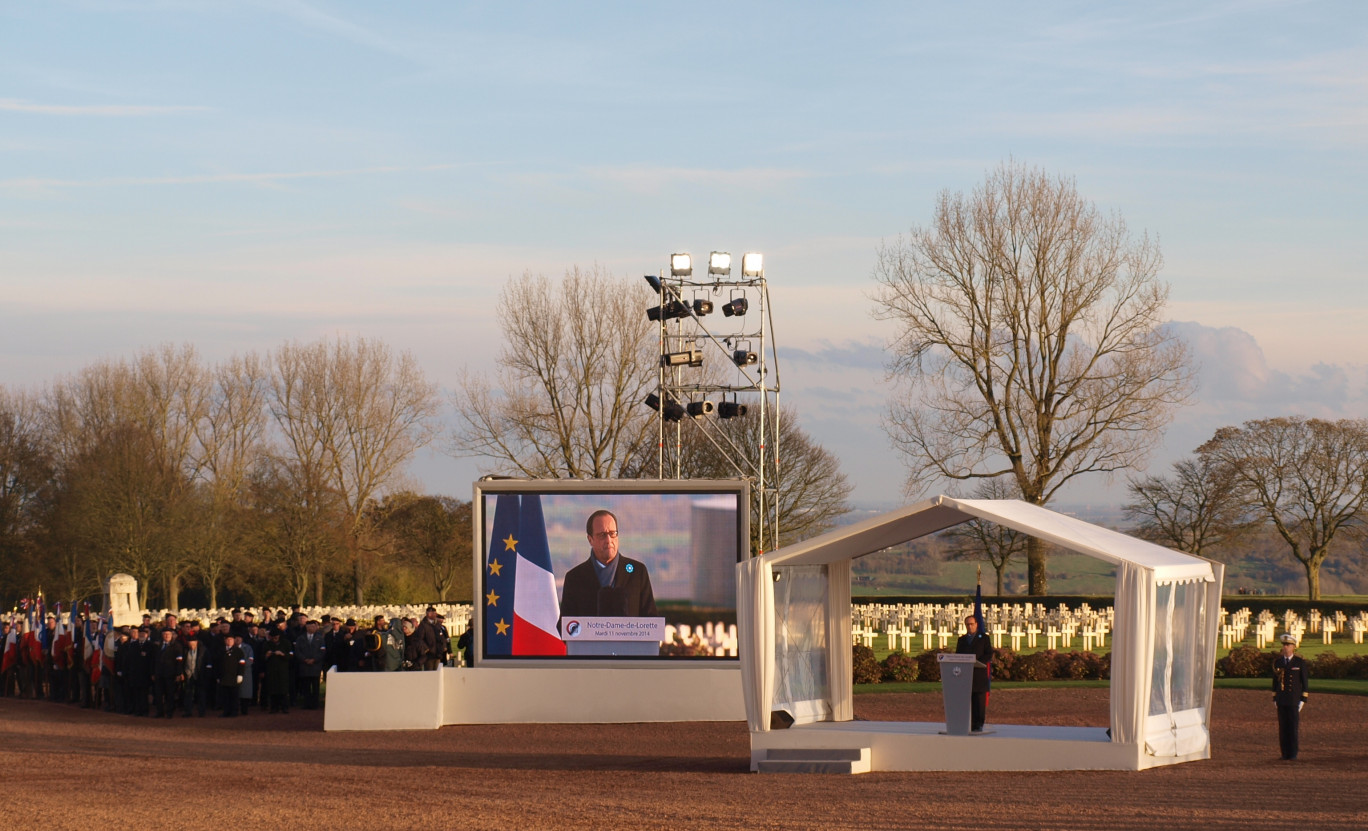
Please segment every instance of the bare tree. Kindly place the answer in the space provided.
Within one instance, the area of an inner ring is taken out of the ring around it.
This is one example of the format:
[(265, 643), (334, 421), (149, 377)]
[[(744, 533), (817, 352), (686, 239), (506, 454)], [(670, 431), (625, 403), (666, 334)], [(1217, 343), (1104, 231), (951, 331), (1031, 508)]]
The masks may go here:
[[(1007, 567), (1027, 552), (1030, 536), (1005, 526), (981, 520), (973, 520), (954, 527), (944, 534), (947, 542), (947, 558), (957, 560), (987, 560), (994, 567), (996, 574), (996, 596), (1004, 595), (1004, 577)], [(991, 479), (980, 483), (975, 489), (973, 499), (1009, 499), (1015, 496), (1015, 489), (1001, 479)]]
[[(1065, 483), (1085, 474), (1120, 471), (1140, 464), (1160, 437), (1161, 429), (1191, 392), (1188, 350), (1161, 327), (1168, 289), (1157, 276), (1163, 258), (1149, 237), (1132, 238), (1120, 216), (1107, 216), (1078, 194), (1074, 181), (1009, 161), (990, 173), (972, 194), (941, 193), (932, 223), (881, 249), (876, 270), (876, 317), (896, 322), (899, 331), (890, 345), (889, 372), (899, 380), (885, 425), (896, 447), (908, 457), (910, 490), (938, 479), (961, 480), (1010, 476), (1027, 503), (1045, 505)], [(1031, 594), (1047, 594), (1046, 548), (1033, 538), (1027, 553)]]
[[(95, 363), (53, 386), (44, 400), (46, 430), (57, 466), (68, 529), (52, 541), (84, 548), (102, 582), (114, 568), (124, 568), (140, 580), (141, 603), (146, 604), (152, 581), (159, 581), (167, 606), (176, 607), (180, 582), (189, 569), (190, 557), (187, 537), (198, 467), (195, 451), (196, 430), (205, 413), (209, 387), (207, 374), (191, 346), (164, 346), (138, 353), (132, 361)], [(58, 553), (63, 558), (77, 557), (78, 551), (69, 548)]]
[(1125, 512), (1137, 525), (1135, 532), (1142, 538), (1199, 556), (1208, 557), (1248, 530), (1251, 524), (1250, 511), (1241, 498), (1238, 483), (1230, 466), (1219, 462), (1209, 454), (1198, 454), (1174, 463), (1169, 477), (1151, 476), (1131, 481), (1128, 486), (1131, 499), (1124, 507)]
[(1305, 569), (1309, 600), (1320, 599), (1320, 570), (1338, 534), (1362, 535), (1368, 503), (1368, 420), (1327, 421), (1300, 417), (1279, 417), (1245, 422), (1241, 427), (1223, 427), (1197, 451), (1210, 454), (1221, 463), (1228, 466), (1246, 503), (1270, 522)]
[[(33, 591), (41, 582), (40, 559), (35, 556), (52, 497), (54, 472), (50, 453), (46, 443), (38, 403), (33, 395), (22, 392), (11, 392), (0, 386), (0, 597), (13, 596)], [(74, 601), (81, 596), (78, 580), (70, 580), (63, 587), (69, 593), (56, 595)]]
[(277, 353), (269, 407), (284, 437), (287, 462), (311, 492), (332, 491), (340, 505), (356, 603), (362, 603), (377, 548), (371, 546), (372, 515), (367, 506), (393, 484), (413, 455), (433, 438), (437, 401), (435, 387), (426, 380), (414, 357), (406, 352), (396, 356), (381, 342), (361, 338), (285, 345)]
[(451, 446), (453, 453), (489, 459), (489, 472), (541, 478), (613, 478), (653, 429), (649, 411), (640, 405), (656, 381), (654, 326), (646, 317), (639, 288), (600, 269), (583, 270), (576, 266), (559, 281), (528, 273), (507, 282), (495, 313), (503, 326), (504, 342), (494, 380), (467, 372), (452, 399), (459, 421)]
[(312, 582), (317, 605), (323, 604), (321, 575), (329, 558), (345, 547), (339, 532), (338, 507), (331, 491), (310, 491), (310, 479), (297, 468), (275, 459), (256, 468), (250, 480), (251, 522), (247, 529), (250, 542), (265, 554), (259, 566), (267, 576), (286, 585), (295, 604), (303, 604)]
[[(771, 514), (777, 521), (779, 546), (806, 539), (830, 529), (850, 508), (847, 500), (853, 488), (840, 469), (839, 461), (800, 427), (795, 410), (788, 406), (766, 412), (768, 440), (779, 450), (766, 456), (766, 484), (774, 489), (772, 498), (777, 501)], [(680, 477), (690, 479), (757, 477), (758, 471), (744, 466), (753, 463), (758, 454), (749, 451), (759, 442), (759, 413), (752, 411), (745, 416), (723, 420), (709, 416), (684, 420), (678, 445), (673, 441), (666, 442), (666, 470), (675, 470), (675, 453), (679, 454)], [(643, 443), (625, 470), (628, 476), (655, 477), (657, 464), (656, 443)], [(751, 493), (751, 554), (763, 553), (759, 536), (760, 493), (753, 485)], [(739, 470), (735, 463), (737, 458), (747, 460)]]
[(446, 496), (430, 496), (406, 492), (393, 495), (386, 500), (383, 510), (385, 528), (393, 538), (399, 553), (406, 560), (422, 567), (429, 575), (439, 600), (446, 601), (452, 596), (468, 598), (470, 594), (472, 512), (470, 503)]
[(203, 510), (193, 541), (193, 564), (208, 592), (210, 608), (218, 606), (218, 588), (225, 571), (241, 557), (245, 546), (250, 475), (265, 454), (266, 398), (270, 372), (258, 355), (250, 353), (245, 356), (235, 356), (212, 370), (212, 387), (206, 413), (196, 426), (198, 465), (204, 480), (201, 491)]

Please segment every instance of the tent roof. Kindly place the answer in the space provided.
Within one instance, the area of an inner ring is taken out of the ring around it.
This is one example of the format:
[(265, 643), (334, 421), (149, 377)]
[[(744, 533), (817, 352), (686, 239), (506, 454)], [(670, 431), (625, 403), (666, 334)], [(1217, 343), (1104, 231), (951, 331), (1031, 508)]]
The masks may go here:
[(1017, 500), (970, 500), (939, 496), (856, 523), (763, 555), (773, 567), (829, 563), (856, 558), (975, 519), (985, 520), (1049, 541), (1067, 549), (1115, 564), (1130, 563), (1153, 571), (1157, 582), (1192, 579), (1211, 580), (1215, 577), (1208, 561)]

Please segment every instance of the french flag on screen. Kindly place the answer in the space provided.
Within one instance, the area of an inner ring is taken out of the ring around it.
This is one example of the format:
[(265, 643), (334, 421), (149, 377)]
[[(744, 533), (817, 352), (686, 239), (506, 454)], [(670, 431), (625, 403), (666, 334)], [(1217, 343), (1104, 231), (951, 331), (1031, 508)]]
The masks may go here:
[(566, 654), (565, 644), (556, 636), (559, 608), (539, 495), (502, 494), (497, 497), (490, 547), (486, 563), (486, 593), (483, 599), (485, 619), (485, 654), (493, 656), (545, 656)]

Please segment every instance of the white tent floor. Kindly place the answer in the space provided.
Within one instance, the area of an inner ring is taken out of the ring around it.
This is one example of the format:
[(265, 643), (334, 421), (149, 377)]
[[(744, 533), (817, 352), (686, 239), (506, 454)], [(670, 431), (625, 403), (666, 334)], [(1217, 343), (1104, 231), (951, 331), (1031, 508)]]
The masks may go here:
[(897, 722), (845, 721), (797, 725), (785, 730), (757, 731), (751, 732), (751, 755), (753, 771), (770, 749), (871, 749), (872, 771), (1134, 770), (1207, 758), (1209, 754), (1162, 758), (1139, 754), (1137, 746), (1112, 742), (1103, 727), (1010, 725), (988, 724), (985, 734), (965, 736), (943, 735), (944, 722)]

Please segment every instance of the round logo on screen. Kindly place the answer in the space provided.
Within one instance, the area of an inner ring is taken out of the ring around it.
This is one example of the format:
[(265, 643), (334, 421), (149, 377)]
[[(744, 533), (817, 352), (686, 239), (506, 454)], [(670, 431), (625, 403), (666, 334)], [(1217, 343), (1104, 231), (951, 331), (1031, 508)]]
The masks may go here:
[(580, 622), (573, 620), (566, 623), (566, 630), (567, 636), (574, 637), (578, 635), (580, 631)]
[(625, 571), (628, 573), (632, 573), (634, 570), (634, 565), (629, 563), (625, 567)]

